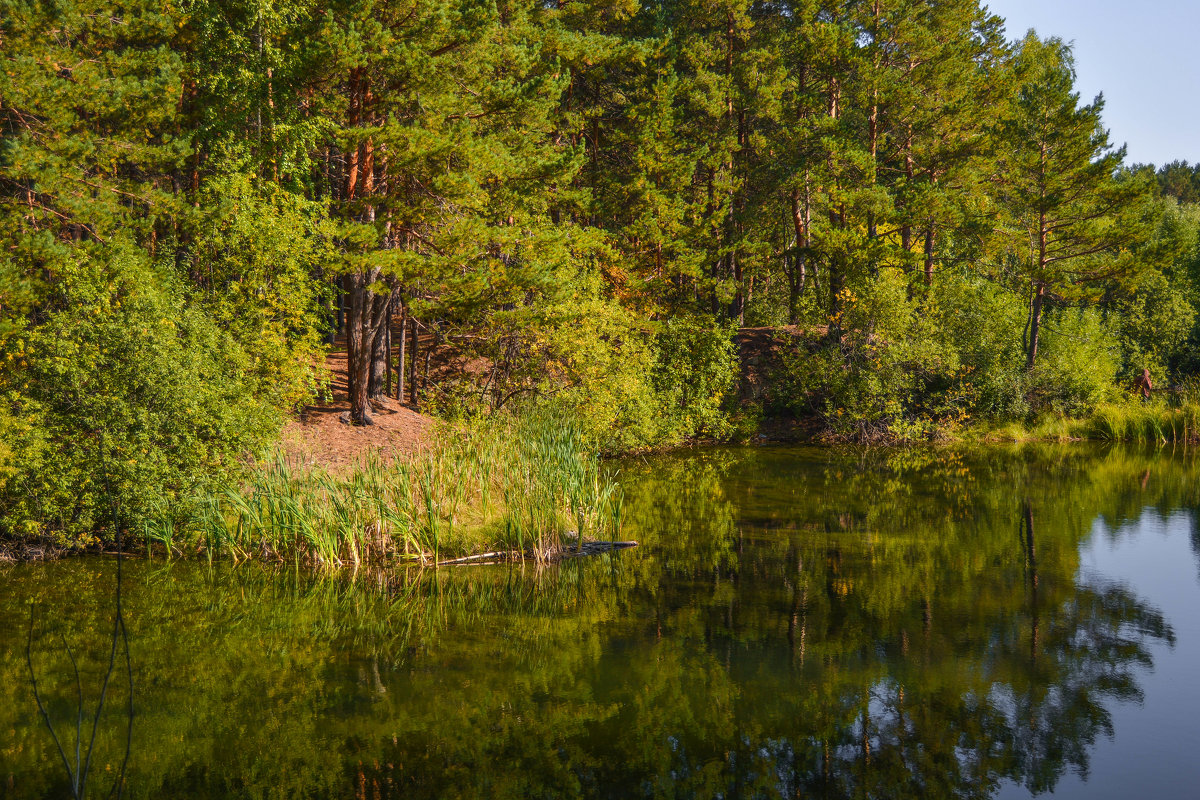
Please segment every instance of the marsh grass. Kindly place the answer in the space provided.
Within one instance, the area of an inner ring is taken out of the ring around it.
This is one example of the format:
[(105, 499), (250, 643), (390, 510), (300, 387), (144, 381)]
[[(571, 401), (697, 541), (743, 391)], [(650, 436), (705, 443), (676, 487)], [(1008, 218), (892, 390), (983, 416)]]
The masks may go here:
[(1045, 415), (1031, 422), (1011, 421), (996, 427), (984, 428), (978, 438), (985, 442), (1023, 443), (1028, 442), (1067, 442), (1083, 440), (1091, 438), (1088, 421), (1059, 415)]
[(1099, 405), (1086, 417), (1047, 415), (1029, 423), (1012, 422), (983, 430), (978, 437), (984, 441), (1017, 443), (1039, 441), (1062, 442), (1085, 440), (1156, 444), (1195, 442), (1200, 441), (1200, 403), (1189, 398), (1174, 400), (1157, 398), (1152, 402), (1144, 403), (1134, 400)]
[(146, 538), (175, 553), (181, 539), (211, 557), (225, 555), (236, 561), (253, 558), (311, 564), (337, 568), (384, 562), (435, 564), (446, 559), (487, 552), (546, 561), (564, 548), (564, 542), (615, 538), (621, 526), (622, 495), (577, 425), (537, 414), (504, 422), (480, 423), (444, 430), (433, 449), (387, 462), (373, 455), (364, 465), (343, 476), (320, 469), (299, 467), (281, 456), (254, 469), (243, 483), (224, 487), (196, 499), (198, 511), (187, 531), (147, 525)]
[(1200, 403), (1190, 402), (1171, 404), (1161, 401), (1150, 403), (1132, 403), (1105, 405), (1097, 408), (1090, 421), (1090, 431), (1093, 437), (1118, 442), (1172, 443), (1197, 441), (1200, 437)]

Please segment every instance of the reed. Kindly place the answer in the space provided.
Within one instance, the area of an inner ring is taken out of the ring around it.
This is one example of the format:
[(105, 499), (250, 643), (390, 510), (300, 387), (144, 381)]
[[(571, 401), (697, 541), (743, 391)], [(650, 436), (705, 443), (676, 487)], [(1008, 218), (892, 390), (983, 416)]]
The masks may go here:
[(1010, 442), (1101, 440), (1115, 442), (1162, 444), (1200, 441), (1200, 400), (1193, 395), (1175, 397), (1156, 397), (1154, 401), (1145, 403), (1136, 400), (1099, 404), (1086, 416), (1045, 415), (1032, 422), (1010, 422), (1003, 425), (982, 429), (977, 435), (980, 440)]
[(1092, 435), (1096, 438), (1119, 442), (1171, 443), (1196, 441), (1200, 436), (1200, 404), (1189, 402), (1170, 404), (1161, 401), (1152, 403), (1129, 403), (1105, 405), (1097, 408), (1090, 421)]
[(245, 480), (196, 498), (197, 513), (185, 530), (148, 527), (146, 537), (169, 546), (181, 538), (207, 556), (311, 563), (333, 569), (385, 562), (428, 564), (481, 552), (501, 552), (545, 561), (559, 551), (569, 533), (577, 544), (585, 539), (616, 539), (622, 520), (620, 491), (577, 425), (542, 414), (444, 429), (435, 448), (389, 462), (372, 455), (364, 465), (342, 476), (321, 469), (299, 467), (280, 455), (254, 468)]

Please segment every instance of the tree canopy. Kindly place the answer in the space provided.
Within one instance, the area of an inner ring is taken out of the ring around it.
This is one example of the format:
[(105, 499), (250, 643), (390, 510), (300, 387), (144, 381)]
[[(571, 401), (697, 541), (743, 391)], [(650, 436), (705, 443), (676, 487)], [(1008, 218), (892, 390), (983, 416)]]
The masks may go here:
[[(418, 0), (127, 3), (0, 0), (0, 435), (5, 529), (91, 530), (100, 463), (120, 486), (161, 486), (133, 504), (181, 504), (207, 479), (270, 441), (284, 416), (320, 391), (322, 343), (344, 333), (354, 422), (365, 424), (393, 369), (406, 378), (413, 403), (449, 416), (541, 404), (584, 420), (608, 450), (623, 451), (748, 430), (761, 413), (816, 416), (837, 435), (920, 437), (965, 420), (1026, 419), (1044, 413), (1077, 413), (1120, 394), (1120, 383), (1148, 368), (1158, 383), (1182, 383), (1196, 367), (1196, 169), (1181, 161), (1154, 171), (1125, 165), (1103, 126), (1103, 101), (1079, 98), (1069, 46), (1055, 39), (1007, 39), (1002, 21), (976, 0), (674, 0), (641, 4), (618, 0)], [(785, 329), (781, 370), (757, 408), (737, 410), (737, 328)], [(430, 353), (450, 350), (461, 369), (429, 373)]]

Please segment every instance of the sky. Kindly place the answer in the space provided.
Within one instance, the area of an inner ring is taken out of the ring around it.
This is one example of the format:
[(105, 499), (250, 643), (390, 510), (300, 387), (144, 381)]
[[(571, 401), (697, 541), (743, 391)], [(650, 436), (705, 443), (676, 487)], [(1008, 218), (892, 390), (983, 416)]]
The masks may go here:
[(1078, 89), (1083, 102), (1089, 102), (1102, 91), (1105, 101), (1104, 119), (1114, 145), (1128, 145), (1127, 163), (1163, 164), (1179, 159), (1200, 163), (1200, 0), (989, 0), (983, 0), (991, 12), (1005, 18), (1008, 38), (1019, 39), (1032, 27), (1042, 38), (1053, 35), (1074, 44)]

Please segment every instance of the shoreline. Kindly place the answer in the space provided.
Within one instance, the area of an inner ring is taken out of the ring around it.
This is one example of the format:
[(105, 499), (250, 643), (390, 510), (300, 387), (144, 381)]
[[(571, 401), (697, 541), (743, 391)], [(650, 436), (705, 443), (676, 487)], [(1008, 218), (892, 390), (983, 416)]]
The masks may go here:
[[(636, 547), (638, 542), (622, 540), (619, 536), (584, 536), (582, 552), (574, 551), (574, 532), (544, 532), (532, 546), (512, 547), (485, 530), (495, 529), (495, 521), (475, 524), (476, 547), (465, 549), (451, 547), (444, 555), (439, 548), (402, 550), (394, 540), (374, 548), (367, 540), (373, 536), (381, 543), (388, 535), (370, 531), (381, 523), (367, 522), (359, 549), (348, 555), (339, 547), (320, 555), (315, 549), (297, 549), (298, 544), (279, 541), (268, 544), (265, 538), (250, 547), (223, 546), (194, 535), (185, 543), (126, 533), (127, 545), (123, 554), (136, 558), (149, 557), (220, 560), (238, 563), (251, 560), (263, 563), (301, 563), (315, 571), (340, 572), (362, 568), (413, 566), (424, 569), (448, 566), (474, 566), (531, 561), (541, 564), (555, 563), (582, 555), (594, 555)], [(1198, 437), (1118, 440), (1095, 436), (1066, 436), (1060, 430), (1021, 429), (1026, 435), (1016, 436), (1010, 428), (966, 431), (964, 436), (934, 440), (860, 443), (808, 436), (761, 438), (742, 442), (705, 440), (688, 442), (677, 446), (614, 457), (606, 461), (728, 449), (801, 447), (832, 452), (846, 448), (887, 451), (1038, 446), (1125, 446), (1161, 449), (1168, 445), (1198, 443)], [(110, 541), (74, 547), (44, 536), (30, 539), (0, 535), (0, 564), (47, 562), (92, 555), (117, 555)], [(341, 480), (354, 481), (364, 467), (357, 467)], [(1056, 421), (1075, 426), (1088, 424), (1087, 420), (1072, 419)], [(324, 469), (321, 465), (309, 465), (306, 469)], [(241, 491), (249, 493), (249, 483)]]

